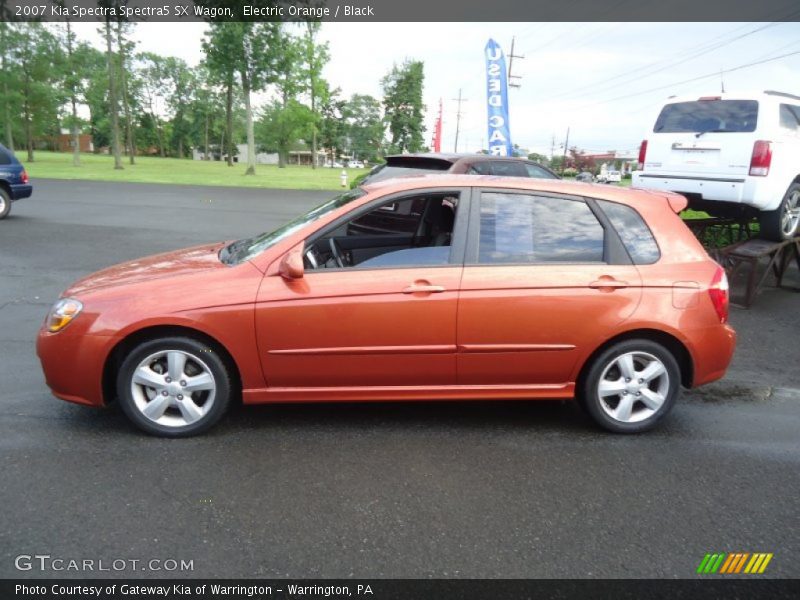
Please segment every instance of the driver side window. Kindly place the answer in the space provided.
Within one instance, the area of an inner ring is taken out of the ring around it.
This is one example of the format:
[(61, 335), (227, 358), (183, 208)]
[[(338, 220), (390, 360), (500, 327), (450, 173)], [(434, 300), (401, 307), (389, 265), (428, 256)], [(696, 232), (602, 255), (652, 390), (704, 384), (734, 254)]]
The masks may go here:
[(332, 231), (327, 232), (306, 246), (305, 267), (312, 270), (348, 268), (398, 268), (414, 266), (448, 265), (459, 195), (455, 192), (439, 192), (414, 195), (388, 201), (339, 225)]

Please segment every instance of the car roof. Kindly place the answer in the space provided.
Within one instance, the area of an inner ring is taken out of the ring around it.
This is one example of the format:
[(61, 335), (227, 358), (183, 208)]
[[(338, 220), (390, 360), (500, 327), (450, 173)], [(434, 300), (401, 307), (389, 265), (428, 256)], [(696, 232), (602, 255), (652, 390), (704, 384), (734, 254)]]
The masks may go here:
[(428, 152), (426, 153), (414, 153), (390, 155), (386, 157), (387, 162), (390, 160), (395, 161), (421, 159), (426, 159), (448, 161), (454, 163), (463, 159), (476, 160), (498, 160), (521, 161), (528, 161), (527, 157), (519, 157), (497, 156), (480, 153), (444, 153)]
[(800, 97), (788, 93), (770, 90), (744, 90), (736, 92), (712, 92), (705, 94), (684, 94), (672, 96), (664, 100), (662, 104), (669, 104), (681, 102), (692, 102), (704, 99), (737, 100), (755, 100), (778, 97), (789, 98), (798, 100)]
[(588, 197), (611, 200), (633, 205), (638, 201), (655, 197), (668, 200), (673, 207), (686, 204), (686, 197), (669, 192), (591, 184), (567, 180), (483, 175), (423, 174), (388, 179), (366, 184), (360, 187), (368, 193), (380, 192), (388, 194), (392, 193), (433, 188), (448, 188), (469, 187), (526, 190), (583, 197)]

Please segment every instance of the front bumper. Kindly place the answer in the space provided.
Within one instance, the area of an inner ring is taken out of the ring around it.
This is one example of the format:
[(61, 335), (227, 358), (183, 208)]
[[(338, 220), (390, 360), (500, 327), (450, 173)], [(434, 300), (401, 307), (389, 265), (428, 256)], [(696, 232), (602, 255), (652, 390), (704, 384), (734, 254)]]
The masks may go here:
[(47, 384), (55, 396), (66, 401), (93, 406), (101, 406), (105, 404), (103, 390), (103, 368), (110, 352), (116, 342), (116, 338), (107, 336), (73, 334), (69, 329), (56, 333), (50, 333), (42, 329), (37, 338), (36, 351), (41, 363)]

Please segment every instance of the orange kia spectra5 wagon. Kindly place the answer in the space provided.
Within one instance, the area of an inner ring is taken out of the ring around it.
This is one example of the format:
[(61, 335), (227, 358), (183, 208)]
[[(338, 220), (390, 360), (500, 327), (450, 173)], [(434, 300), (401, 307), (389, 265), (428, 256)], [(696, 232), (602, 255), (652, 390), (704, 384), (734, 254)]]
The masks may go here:
[(246, 403), (334, 401), (517, 399), (577, 399), (599, 425), (614, 432), (638, 432), (651, 428), (671, 410), (682, 387), (698, 386), (723, 377), (734, 351), (735, 333), (728, 323), (728, 287), (725, 273), (707, 254), (676, 214), (687, 204), (684, 197), (666, 192), (631, 190), (551, 180), (449, 175), (433, 175), (383, 181), (342, 194), (273, 232), (238, 241), (201, 246), (113, 266), (74, 283), (53, 306), (38, 336), (37, 350), (49, 385), (58, 398), (99, 407), (117, 398), (127, 416), (140, 428), (155, 435), (178, 437), (201, 433), (217, 422), (237, 395)]

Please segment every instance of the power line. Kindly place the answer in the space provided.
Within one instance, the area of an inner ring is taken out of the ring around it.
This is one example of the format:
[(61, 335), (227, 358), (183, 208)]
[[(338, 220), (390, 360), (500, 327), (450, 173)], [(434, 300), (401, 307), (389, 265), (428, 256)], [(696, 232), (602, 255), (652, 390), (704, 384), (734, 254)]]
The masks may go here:
[(572, 109), (573, 111), (594, 106), (606, 104), (635, 97), (689, 83), (713, 77), (717, 77), (722, 74), (729, 73), (788, 57), (800, 54), (800, 51), (795, 51), (771, 58), (752, 62), (721, 71), (716, 71), (712, 73), (665, 85), (632, 94), (628, 94), (606, 100), (586, 104)]
[(460, 126), (461, 114), (462, 116), (461, 109), (462, 102), (468, 101), (462, 97), (462, 90), (463, 89), (459, 88), (458, 99), (452, 99), (453, 101), (457, 101), (458, 108), (456, 118), (456, 128), (454, 148), (454, 152), (458, 153), (458, 142)]
[(508, 87), (520, 88), (522, 84), (513, 82), (515, 79), (520, 80), (521, 76), (514, 75), (512, 71), (513, 62), (514, 58), (523, 59), (525, 58), (524, 55), (517, 55), (514, 53), (515, 45), (515, 36), (512, 36), (512, 41), (511, 48), (509, 56), (508, 73)]
[[(581, 93), (570, 97), (571, 91), (560, 93), (550, 97), (550, 99), (568, 98), (575, 99), (602, 92), (630, 81), (643, 79), (690, 61), (698, 57), (728, 45), (743, 38), (779, 24), (778, 22), (773, 22), (732, 38), (710, 45), (706, 44), (700, 45), (701, 51), (693, 52), (690, 56), (674, 62), (669, 63), (648, 73), (641, 75), (636, 74), (658, 65), (662, 60), (620, 74), (606, 79), (602, 82), (587, 85), (580, 88), (573, 88), (573, 92), (580, 89)], [(679, 53), (679, 55), (696, 49), (696, 46)], [(623, 82), (609, 83), (624, 78)], [(587, 92), (587, 88), (598, 88)]]

